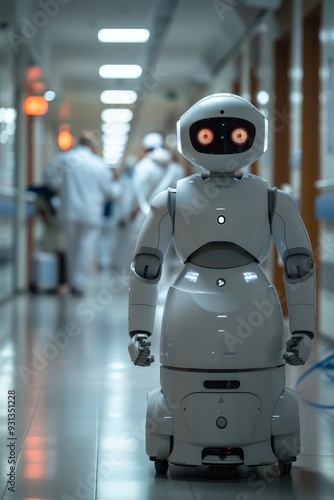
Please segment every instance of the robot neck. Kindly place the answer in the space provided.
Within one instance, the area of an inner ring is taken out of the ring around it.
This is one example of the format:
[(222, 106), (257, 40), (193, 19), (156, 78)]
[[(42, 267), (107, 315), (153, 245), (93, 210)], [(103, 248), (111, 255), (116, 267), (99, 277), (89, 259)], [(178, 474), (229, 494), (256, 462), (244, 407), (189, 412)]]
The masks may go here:
[(242, 178), (243, 174), (239, 174), (238, 175), (236, 171), (232, 172), (228, 172), (224, 173), (220, 172), (210, 172), (210, 173), (209, 177), (214, 180), (215, 183), (228, 188), (239, 182), (240, 179)]

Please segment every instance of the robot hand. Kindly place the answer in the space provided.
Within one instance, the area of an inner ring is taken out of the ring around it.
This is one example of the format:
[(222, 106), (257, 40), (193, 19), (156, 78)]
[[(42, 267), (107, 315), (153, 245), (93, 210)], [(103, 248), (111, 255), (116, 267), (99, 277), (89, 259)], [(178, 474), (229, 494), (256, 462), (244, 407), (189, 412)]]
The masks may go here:
[(149, 366), (154, 362), (154, 356), (150, 354), (150, 349), (151, 343), (148, 339), (148, 335), (145, 333), (140, 334), (136, 334), (129, 340), (128, 348), (131, 359), (135, 365), (142, 366), (142, 367)]
[(308, 359), (311, 352), (312, 346), (312, 340), (307, 333), (294, 333), (286, 345), (287, 349), (287, 353), (283, 357), (288, 364), (296, 366), (305, 364)]

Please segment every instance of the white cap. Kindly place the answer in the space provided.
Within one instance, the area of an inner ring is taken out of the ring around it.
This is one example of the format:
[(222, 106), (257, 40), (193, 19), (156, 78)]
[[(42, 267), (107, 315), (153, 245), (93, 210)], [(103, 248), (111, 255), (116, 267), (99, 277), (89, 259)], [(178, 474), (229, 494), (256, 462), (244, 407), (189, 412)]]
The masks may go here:
[(144, 136), (142, 144), (145, 149), (156, 149), (162, 147), (164, 143), (164, 139), (162, 135), (158, 133), (150, 133)]

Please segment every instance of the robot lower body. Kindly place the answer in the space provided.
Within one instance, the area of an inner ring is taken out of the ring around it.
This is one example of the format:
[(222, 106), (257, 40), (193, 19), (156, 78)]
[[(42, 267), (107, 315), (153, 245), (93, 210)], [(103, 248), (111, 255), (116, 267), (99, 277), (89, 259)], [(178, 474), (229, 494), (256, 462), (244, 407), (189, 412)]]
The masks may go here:
[(258, 264), (253, 263), (246, 266), (229, 269), (209, 269), (187, 264), (182, 270), (168, 293), (163, 317), (161, 337), (161, 386), (148, 394), (146, 429), (146, 453), (155, 463), (156, 473), (163, 474), (167, 472), (169, 464), (193, 466), (207, 465), (214, 469), (223, 467), (233, 475), (238, 465), (257, 466), (278, 463), (282, 473), (288, 473), (300, 450), (298, 399), (293, 391), (285, 387), (285, 367), (283, 363), (284, 327), (280, 304), (275, 289), (268, 281), (262, 269)]

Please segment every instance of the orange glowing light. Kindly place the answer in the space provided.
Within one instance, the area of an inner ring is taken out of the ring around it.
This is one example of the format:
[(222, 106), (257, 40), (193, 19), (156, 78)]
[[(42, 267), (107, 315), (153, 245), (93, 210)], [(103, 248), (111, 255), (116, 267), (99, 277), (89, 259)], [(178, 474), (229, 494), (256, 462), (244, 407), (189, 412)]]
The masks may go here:
[(62, 130), (70, 131), (71, 129), (70, 125), (67, 123), (61, 123), (63, 124), (59, 125), (59, 131), (64, 131)]
[(41, 79), (43, 76), (43, 72), (41, 67), (39, 66), (30, 66), (26, 71), (26, 79), (29, 83), (38, 79)]
[(24, 111), (27, 115), (43, 115), (47, 113), (48, 109), (48, 103), (43, 96), (29, 96), (27, 97), (26, 97), (23, 103), (23, 107)]
[(73, 144), (73, 137), (71, 133), (67, 130), (63, 130), (59, 132), (58, 137), (58, 145), (61, 150), (67, 150), (71, 148)]
[(40, 81), (33, 81), (35, 82), (31, 82), (29, 86), (29, 91), (33, 93), (41, 93), (45, 92), (46, 88), (46, 84), (44, 82)]

